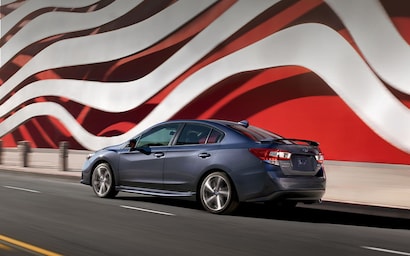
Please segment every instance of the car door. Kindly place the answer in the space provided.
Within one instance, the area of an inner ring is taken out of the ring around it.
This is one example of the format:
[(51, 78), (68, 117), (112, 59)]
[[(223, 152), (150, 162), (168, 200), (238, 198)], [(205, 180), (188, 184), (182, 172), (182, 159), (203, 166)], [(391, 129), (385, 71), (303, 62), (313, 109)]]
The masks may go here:
[(200, 124), (187, 123), (183, 128), (174, 145), (168, 149), (164, 165), (164, 187), (166, 190), (180, 192), (195, 192), (196, 186), (195, 182), (199, 177), (200, 174), (214, 162), (214, 152), (219, 146), (219, 140), (214, 137), (215, 135), (222, 139), (222, 133), (212, 129), (211, 127)]
[(137, 142), (135, 148), (121, 153), (119, 161), (119, 169), (120, 185), (125, 186), (129, 186), (143, 188), (162, 189), (163, 179), (163, 169), (165, 156), (170, 144), (178, 129), (179, 124), (166, 124), (164, 125), (156, 126), (140, 136), (136, 138)]

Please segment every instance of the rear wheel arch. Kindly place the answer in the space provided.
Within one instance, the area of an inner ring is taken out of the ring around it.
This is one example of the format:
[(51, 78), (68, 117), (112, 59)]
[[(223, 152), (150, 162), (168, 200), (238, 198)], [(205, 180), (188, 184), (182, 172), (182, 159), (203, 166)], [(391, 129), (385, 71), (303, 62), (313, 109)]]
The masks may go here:
[[(201, 185), (205, 178), (210, 174), (216, 172), (221, 172), (226, 174), (229, 178), (231, 183), (233, 184), (232, 180), (230, 176), (225, 170), (217, 168), (212, 169), (208, 170), (202, 174), (198, 180), (196, 187), (196, 193), (197, 197), (196, 197), (198, 201), (200, 201), (199, 192), (200, 194)], [(235, 191), (236, 193), (236, 189), (235, 187)]]
[[(204, 209), (210, 212), (220, 214), (229, 214), (236, 210), (239, 204), (237, 190), (233, 181), (229, 174), (225, 171), (220, 169), (211, 169), (203, 174), (199, 180), (197, 186), (197, 194), (196, 198), (198, 202), (202, 205)], [(212, 209), (212, 207), (207, 206), (203, 199), (203, 195), (202, 188), (205, 180), (211, 178), (215, 177), (219, 177), (225, 180), (229, 183), (230, 190), (230, 194), (229, 201), (222, 209)]]

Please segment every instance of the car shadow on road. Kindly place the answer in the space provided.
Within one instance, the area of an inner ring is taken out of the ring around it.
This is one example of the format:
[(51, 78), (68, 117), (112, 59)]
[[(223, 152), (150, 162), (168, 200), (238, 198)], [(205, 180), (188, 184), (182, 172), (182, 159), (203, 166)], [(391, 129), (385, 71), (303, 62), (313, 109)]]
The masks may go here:
[(410, 230), (410, 210), (397, 209), (359, 205), (355, 205), (339, 203), (324, 203), (320, 205), (299, 205), (292, 209), (283, 209), (276, 207), (268, 207), (262, 204), (245, 204), (237, 211), (235, 215), (246, 217), (260, 218), (293, 221), (315, 223), (322, 223), (361, 226), (394, 229), (401, 229)]
[[(251, 218), (258, 218), (298, 222), (317, 223), (322, 223), (359, 226), (395, 229), (399, 229), (410, 230), (410, 210), (358, 205), (347, 204), (331, 202), (311, 205), (298, 204), (295, 208), (289, 209), (267, 206), (263, 204), (253, 203), (246, 203), (241, 205), (237, 211), (232, 214), (233, 216)], [(129, 201), (142, 202), (165, 205), (184, 208), (194, 210), (203, 210), (198, 202), (169, 198), (165, 198), (145, 196), (117, 196), (117, 199)]]

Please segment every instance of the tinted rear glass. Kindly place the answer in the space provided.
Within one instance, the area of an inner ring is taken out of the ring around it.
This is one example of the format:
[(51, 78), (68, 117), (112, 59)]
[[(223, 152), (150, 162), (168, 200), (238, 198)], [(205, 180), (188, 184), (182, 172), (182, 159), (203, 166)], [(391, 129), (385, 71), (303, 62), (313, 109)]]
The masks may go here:
[(262, 140), (271, 139), (279, 139), (284, 138), (279, 135), (254, 126), (250, 126), (247, 128), (241, 125), (230, 125), (231, 128), (246, 136), (255, 141), (258, 142)]

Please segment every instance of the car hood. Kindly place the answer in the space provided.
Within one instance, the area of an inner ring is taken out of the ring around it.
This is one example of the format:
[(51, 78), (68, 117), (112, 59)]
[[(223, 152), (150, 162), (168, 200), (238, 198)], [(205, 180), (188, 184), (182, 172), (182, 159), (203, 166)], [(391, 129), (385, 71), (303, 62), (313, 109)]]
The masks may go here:
[(108, 151), (117, 152), (124, 149), (124, 145), (122, 144), (117, 145), (109, 146), (98, 151), (96, 152), (101, 152)]

